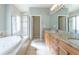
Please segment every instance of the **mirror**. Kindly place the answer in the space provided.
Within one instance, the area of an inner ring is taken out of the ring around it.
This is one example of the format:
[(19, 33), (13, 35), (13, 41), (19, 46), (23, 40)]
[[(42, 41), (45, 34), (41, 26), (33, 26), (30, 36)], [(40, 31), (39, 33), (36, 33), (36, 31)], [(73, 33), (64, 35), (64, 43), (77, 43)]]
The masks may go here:
[(79, 34), (79, 16), (72, 16), (74, 17), (70, 17), (68, 20), (68, 28), (69, 26), (68, 30), (70, 33)]
[[(66, 12), (66, 14), (59, 14), (58, 17), (58, 30), (59, 30), (58, 34), (62, 34), (62, 37), (64, 35), (67, 36), (67, 39), (73, 38), (74, 39), (79, 39), (79, 5), (76, 5), (72, 4), (74, 5), (70, 4), (71, 5), (68, 4), (63, 7), (67, 8), (67, 10), (63, 12)], [(61, 13), (63, 13), (62, 11)], [(60, 16), (59, 17), (59, 15), (60, 15)], [(64, 17), (64, 15), (65, 15), (65, 16)], [(63, 31), (63, 34), (62, 33)], [(66, 34), (68, 35), (65, 35)]]
[(58, 16), (58, 29), (64, 31), (66, 31), (66, 16)]
[(75, 34), (76, 30), (74, 29), (76, 28), (75, 23), (75, 17), (70, 17), (68, 20), (68, 32), (73, 33)]

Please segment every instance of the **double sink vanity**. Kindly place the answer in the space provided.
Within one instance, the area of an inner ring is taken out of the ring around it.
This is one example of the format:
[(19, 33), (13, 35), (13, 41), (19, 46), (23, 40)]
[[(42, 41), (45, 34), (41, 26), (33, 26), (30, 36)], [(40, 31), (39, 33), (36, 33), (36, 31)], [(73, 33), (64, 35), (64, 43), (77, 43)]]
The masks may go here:
[(58, 29), (58, 31), (54, 30), (45, 30), (44, 33), (44, 39), (47, 46), (52, 53), (52, 54), (61, 55), (79, 55), (79, 39), (77, 38), (73, 35), (63, 31), (59, 31)]

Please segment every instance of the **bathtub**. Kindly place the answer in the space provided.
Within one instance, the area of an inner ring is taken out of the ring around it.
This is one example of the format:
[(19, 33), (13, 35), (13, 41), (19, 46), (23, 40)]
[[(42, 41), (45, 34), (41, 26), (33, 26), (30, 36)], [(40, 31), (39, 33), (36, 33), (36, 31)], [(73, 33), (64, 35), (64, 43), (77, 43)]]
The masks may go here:
[(12, 52), (12, 50), (13, 52), (15, 48), (20, 44), (22, 40), (20, 36), (8, 36), (10, 37), (6, 37), (0, 38), (0, 55), (6, 55)]

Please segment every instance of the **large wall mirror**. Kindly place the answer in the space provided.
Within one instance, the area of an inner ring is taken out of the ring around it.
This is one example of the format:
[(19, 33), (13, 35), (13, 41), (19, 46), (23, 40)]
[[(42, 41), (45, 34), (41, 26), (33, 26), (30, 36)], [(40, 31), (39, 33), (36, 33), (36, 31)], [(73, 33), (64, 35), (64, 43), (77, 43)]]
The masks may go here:
[[(61, 15), (58, 16), (58, 30), (62, 30), (59, 32), (64, 31), (66, 31), (63, 33), (66, 33), (70, 35), (70, 37), (74, 37), (75, 39), (78, 38), (79, 40), (79, 5), (65, 5), (65, 6), (68, 10), (67, 9), (67, 13), (64, 17), (64, 13), (61, 17)], [(70, 7), (69, 8), (69, 6), (70, 6)]]
[(68, 25), (69, 29), (68, 27), (68, 32), (72, 33), (79, 34), (79, 16), (72, 16), (74, 17), (69, 17), (68, 21)]

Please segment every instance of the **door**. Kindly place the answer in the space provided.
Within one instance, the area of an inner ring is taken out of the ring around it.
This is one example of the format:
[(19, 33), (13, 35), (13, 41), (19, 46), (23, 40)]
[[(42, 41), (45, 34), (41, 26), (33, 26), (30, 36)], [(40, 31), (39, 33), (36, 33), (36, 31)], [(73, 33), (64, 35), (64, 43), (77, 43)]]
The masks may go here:
[(32, 16), (33, 20), (33, 38), (40, 38), (40, 16)]

